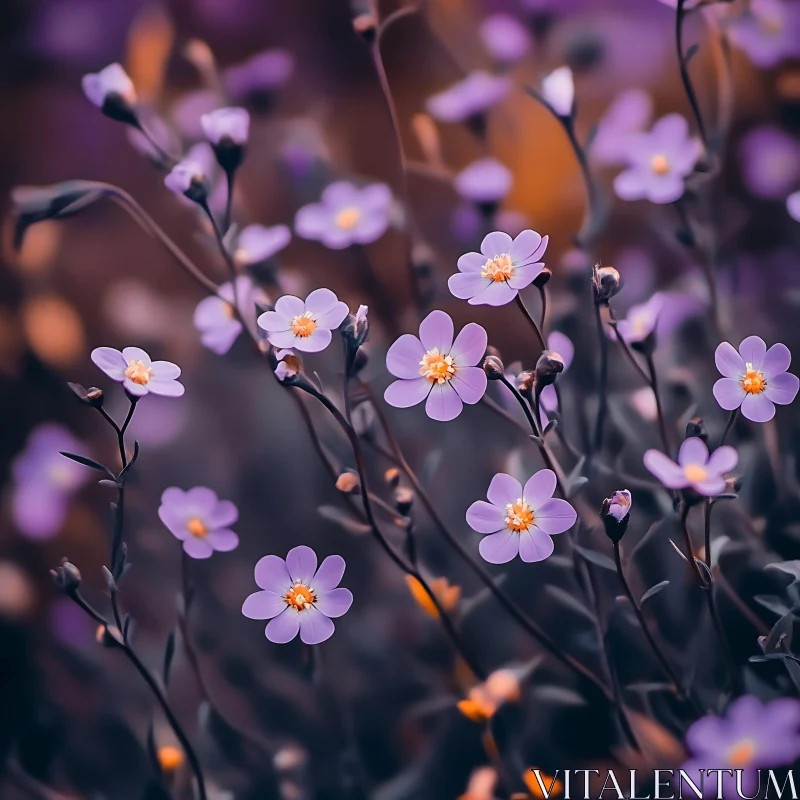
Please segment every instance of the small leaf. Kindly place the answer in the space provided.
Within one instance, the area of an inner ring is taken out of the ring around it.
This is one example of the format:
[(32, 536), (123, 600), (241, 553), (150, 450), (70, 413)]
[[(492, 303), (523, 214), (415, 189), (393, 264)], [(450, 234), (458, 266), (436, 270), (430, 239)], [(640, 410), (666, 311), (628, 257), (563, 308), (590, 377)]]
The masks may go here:
[(584, 605), (571, 593), (557, 585), (549, 584), (545, 586), (545, 592), (564, 608), (569, 610), (589, 621), (594, 626), (597, 622), (594, 613)]
[(548, 422), (544, 429), (542, 434), (542, 438), (546, 437), (549, 433), (554, 432), (558, 425), (558, 418), (551, 418)]
[(530, 434), (529, 437), (532, 442), (537, 446), (541, 444), (541, 438), (538, 436), (534, 434)]
[(616, 566), (613, 560), (609, 557), (597, 551), (582, 547), (576, 544), (574, 546), (576, 551), (586, 560), (600, 567), (616, 572)]
[(671, 539), (667, 539), (677, 553), (682, 559), (688, 563), (688, 560), (686, 556), (682, 551)]
[(363, 535), (371, 532), (371, 527), (367, 524), (353, 517), (352, 514), (338, 507), (330, 505), (320, 505), (317, 510), (322, 517), (330, 521), (335, 523), (348, 533), (355, 535)]
[(128, 474), (138, 458), (139, 452), (139, 446), (138, 441), (134, 441), (134, 452), (130, 460), (120, 473), (118, 477), (118, 483), (123, 484), (126, 479)]
[[(466, 618), (470, 614), (492, 596), (491, 590), (487, 587), (484, 587), (474, 595), (461, 601), (460, 607), (459, 622), (462, 623)], [(501, 573), (497, 576), (492, 581), (495, 586), (499, 587), (506, 581), (506, 575)]]
[(535, 689), (533, 693), (537, 701), (553, 702), (562, 705), (568, 705), (575, 706), (588, 704), (585, 698), (573, 690), (562, 686), (547, 685), (539, 688)]
[(577, 476), (569, 481), (568, 484), (566, 493), (569, 498), (573, 497), (588, 483), (589, 479), (585, 476)]
[(120, 487), (116, 480), (103, 479), (98, 482), (98, 485), (108, 488), (119, 489)]
[(688, 65), (699, 50), (699, 44), (695, 43), (688, 48), (684, 57), (684, 62), (688, 67)]
[(104, 566), (100, 569), (109, 592), (114, 593), (116, 590), (116, 583), (114, 578), (111, 572), (107, 567)]
[(171, 667), (175, 652), (175, 636), (174, 631), (171, 631), (167, 639), (164, 656), (163, 679), (165, 686), (168, 686)]
[(665, 587), (669, 585), (669, 580), (665, 580), (653, 586), (644, 593), (640, 599), (640, 603), (641, 603), (662, 591)]
[(116, 481), (116, 477), (110, 469), (101, 463), (87, 457), (63, 451), (59, 451), (61, 455), (71, 460), (104, 473), (109, 476), (112, 480)]
[(753, 599), (761, 605), (779, 616), (783, 616), (790, 611), (789, 607), (777, 596), (773, 595), (756, 595)]

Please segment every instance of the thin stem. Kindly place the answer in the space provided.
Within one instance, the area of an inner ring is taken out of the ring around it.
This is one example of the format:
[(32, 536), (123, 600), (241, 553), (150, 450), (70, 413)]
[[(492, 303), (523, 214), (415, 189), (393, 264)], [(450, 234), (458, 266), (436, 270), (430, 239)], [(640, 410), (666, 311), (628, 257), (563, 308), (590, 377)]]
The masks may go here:
[(732, 428), (738, 416), (739, 410), (737, 406), (730, 414), (721, 438), (718, 446), (722, 446), (725, 442), (728, 434)]
[(690, 534), (688, 527), (688, 517), (690, 506), (684, 500), (681, 504), (680, 519), (680, 525), (687, 558), (697, 577), (700, 586), (705, 588), (706, 582), (705, 575), (699, 566), (693, 552)]
[(655, 398), (659, 433), (665, 453), (669, 456), (669, 443), (662, 405), (658, 386), (657, 375), (652, 354), (648, 353), (646, 357), (650, 381), (649, 382)]
[(516, 295), (516, 303), (522, 313), (533, 329), (543, 351), (547, 349), (545, 341), (541, 331), (538, 325), (526, 308), (519, 293)]
[(564, 128), (580, 168), (587, 194), (587, 206), (583, 224), (578, 235), (583, 249), (588, 249), (600, 231), (592, 231), (599, 208), (597, 189), (591, 174), (587, 156), (585, 150), (578, 140), (575, 130), (573, 117), (566, 118), (556, 115)]
[(223, 235), (227, 233), (230, 227), (232, 217), (233, 195), (234, 197), (235, 170), (226, 170), (227, 193), (226, 194), (226, 204), (223, 221), (222, 231)]
[(138, 118), (134, 127), (141, 133), (156, 152), (159, 158), (162, 162), (165, 169), (169, 170), (176, 162), (175, 158), (166, 152), (160, 145), (153, 136), (143, 125)]
[[(224, 239), (224, 235), (217, 224), (206, 201), (200, 204), (203, 210), (206, 214), (212, 226), (219, 250), (225, 262), (232, 287), (234, 302), (234, 312), (244, 326), (244, 322), (241, 313), (241, 308), (238, 295), (237, 278), (237, 270), (233, 258), (226, 245)], [(229, 189), (229, 201), (232, 196), (232, 177), (228, 185)]]
[(547, 304), (547, 294), (544, 286), (539, 286), (538, 289), (541, 300), (541, 310), (539, 328), (543, 333), (546, 329), (545, 322), (546, 324)]
[(608, 340), (603, 327), (600, 303), (594, 302), (596, 326), (600, 349), (600, 363), (598, 373), (598, 407), (592, 443), (592, 449), (589, 455), (590, 458), (601, 450), (603, 439), (603, 432), (607, 407), (607, 384), (608, 362)]
[(675, 36), (681, 79), (691, 107), (705, 151), (709, 152), (707, 135), (696, 93), (689, 72), (683, 45), (683, 23), (685, 15), (685, 6), (686, 0), (678, 0), (677, 7)]

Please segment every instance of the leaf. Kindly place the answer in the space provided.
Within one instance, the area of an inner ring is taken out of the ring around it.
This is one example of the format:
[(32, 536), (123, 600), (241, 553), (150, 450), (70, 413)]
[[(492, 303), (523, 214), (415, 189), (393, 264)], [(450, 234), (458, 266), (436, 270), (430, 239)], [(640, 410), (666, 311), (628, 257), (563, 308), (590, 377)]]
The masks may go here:
[(569, 481), (566, 492), (567, 496), (571, 499), (573, 497), (588, 483), (589, 479), (584, 476), (577, 476)]
[(800, 581), (800, 560), (793, 560), (766, 564), (765, 569), (775, 569), (793, 576), (793, 584)]
[(574, 545), (575, 549), (583, 558), (597, 566), (616, 572), (616, 566), (613, 560), (609, 557), (597, 551), (585, 548), (576, 544)]
[(109, 476), (112, 480), (116, 481), (116, 477), (110, 469), (101, 463), (87, 457), (63, 451), (59, 451), (61, 455), (71, 460), (104, 473)]
[(371, 532), (371, 527), (367, 524), (355, 518), (348, 512), (338, 507), (330, 505), (320, 505), (317, 510), (322, 517), (337, 524), (347, 532), (353, 535), (363, 535)]
[(697, 42), (688, 48), (684, 57), (684, 63), (688, 66), (691, 61), (696, 54), (699, 50), (700, 46)]
[[(461, 623), (476, 609), (492, 596), (491, 590), (487, 587), (484, 587), (474, 595), (463, 600), (460, 605), (459, 623)], [(502, 586), (506, 579), (506, 575), (502, 573), (493, 578), (493, 584), (498, 587)]]
[(538, 701), (553, 702), (562, 705), (569, 705), (574, 706), (587, 704), (586, 699), (575, 691), (566, 687), (551, 685), (545, 685), (534, 690), (533, 694)]
[(762, 637), (760, 641), (761, 646), (764, 653), (768, 653), (783, 648), (789, 649), (791, 646), (791, 640), (794, 616), (791, 611), (779, 619), (775, 624), (766, 637)]
[(575, 595), (556, 585), (549, 584), (545, 586), (545, 592), (564, 608), (568, 609), (587, 620), (594, 626), (598, 623), (594, 614), (575, 597)]
[(682, 551), (671, 539), (667, 539), (677, 553), (682, 559), (688, 563), (688, 560), (686, 556)]
[(758, 603), (772, 612), (782, 617), (788, 613), (789, 613), (790, 609), (778, 596), (772, 595), (756, 595), (753, 599)]
[(134, 452), (130, 460), (120, 473), (118, 477), (118, 483), (124, 484), (128, 474), (138, 458), (139, 452), (139, 446), (138, 441), (134, 441)]
[(665, 587), (669, 585), (669, 580), (665, 580), (653, 586), (644, 593), (640, 599), (640, 603), (642, 603), (646, 600), (652, 597), (662, 591)]
[(548, 422), (544, 429), (542, 434), (542, 438), (546, 437), (549, 433), (554, 432), (558, 425), (558, 419), (552, 417)]
[(101, 569), (102, 574), (108, 590), (111, 594), (116, 591), (116, 583), (114, 578), (111, 572), (107, 567), (103, 566)]
[(167, 639), (164, 656), (163, 677), (164, 685), (167, 686), (169, 681), (171, 667), (175, 652), (175, 636), (174, 631), (171, 631)]

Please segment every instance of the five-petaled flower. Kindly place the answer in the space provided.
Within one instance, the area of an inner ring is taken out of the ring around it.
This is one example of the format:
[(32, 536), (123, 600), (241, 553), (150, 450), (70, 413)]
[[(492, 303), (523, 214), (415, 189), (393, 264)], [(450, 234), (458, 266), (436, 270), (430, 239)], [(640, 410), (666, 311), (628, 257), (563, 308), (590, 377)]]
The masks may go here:
[(266, 331), (269, 342), (276, 348), (291, 348), (305, 352), (318, 352), (326, 348), (332, 339), (331, 331), (339, 327), (349, 313), (348, 307), (330, 289), (322, 288), (311, 292), (304, 301), (292, 295), (285, 295), (277, 300), (274, 311), (268, 311), (260, 315), (257, 321), (259, 326)]
[(242, 229), (237, 238), (237, 244), (233, 254), (236, 263), (240, 266), (263, 263), (285, 248), (291, 240), (291, 232), (287, 225), (277, 225), (269, 227), (253, 224)]
[(543, 469), (533, 475), (524, 485), (510, 475), (499, 473), (494, 476), (487, 491), (488, 501), (476, 501), (467, 509), (466, 519), (471, 528), (481, 534), (490, 534), (480, 541), (479, 552), (485, 561), (495, 564), (504, 564), (519, 555), (523, 562), (543, 561), (554, 552), (554, 544), (551, 536), (569, 530), (576, 521), (576, 512), (566, 500), (552, 497), (557, 484), (556, 474), (551, 469)]
[(263, 590), (247, 596), (241, 611), (249, 619), (270, 620), (265, 630), (266, 638), (281, 645), (294, 639), (299, 631), (301, 640), (308, 645), (318, 644), (328, 639), (334, 632), (334, 625), (330, 618), (339, 618), (348, 611), (353, 601), (352, 593), (347, 588), (338, 588), (345, 569), (345, 561), (340, 555), (327, 556), (317, 569), (317, 555), (310, 547), (300, 545), (290, 550), (285, 561), (276, 555), (268, 555), (259, 560), (255, 568), (255, 582)]
[(705, 496), (714, 496), (726, 492), (726, 481), (724, 476), (736, 467), (738, 462), (737, 450), (729, 446), (718, 447), (710, 457), (707, 446), (700, 438), (692, 437), (685, 440), (680, 448), (677, 463), (660, 451), (653, 449), (647, 450), (643, 459), (645, 467), (669, 489), (683, 489), (690, 488)]
[(477, 323), (468, 323), (453, 341), (454, 329), (452, 319), (444, 311), (434, 310), (420, 324), (419, 337), (405, 333), (393, 343), (386, 356), (387, 370), (398, 379), (387, 388), (384, 396), (387, 403), (398, 408), (407, 408), (426, 400), (426, 412), (431, 419), (449, 422), (460, 414), (464, 403), (475, 404), (483, 397), (487, 384), (486, 373), (478, 366), (484, 355), (487, 344), (487, 332)]
[(738, 353), (730, 343), (724, 341), (716, 348), (715, 361), (718, 370), (724, 376), (715, 383), (713, 389), (714, 397), (723, 409), (730, 411), (741, 407), (742, 414), (748, 419), (755, 422), (765, 422), (773, 418), (775, 413), (775, 404), (788, 405), (796, 398), (800, 384), (798, 377), (786, 371), (790, 367), (791, 353), (783, 343), (775, 344), (767, 350), (765, 342), (759, 336), (750, 336), (741, 342)]
[(457, 262), (459, 272), (449, 277), (448, 286), (452, 294), (459, 299), (467, 299), (470, 305), (485, 304), (495, 306), (505, 305), (515, 299), (519, 291), (529, 285), (543, 271), (545, 264), (539, 260), (546, 250), (549, 238), (531, 230), (524, 230), (513, 240), (507, 233), (496, 231), (486, 235), (481, 244), (481, 253), (472, 252), (462, 255)]
[(158, 514), (162, 522), (175, 537), (182, 542), (183, 549), (188, 556), (197, 559), (205, 559), (210, 557), (214, 551), (226, 552), (234, 550), (239, 545), (239, 536), (228, 527), (238, 521), (238, 510), (231, 501), (219, 500), (215, 492), (205, 487), (197, 487), (184, 491), (176, 487), (169, 487), (162, 494)]
[(172, 397), (178, 397), (184, 394), (185, 388), (177, 379), (181, 374), (181, 369), (176, 364), (166, 361), (152, 361), (147, 352), (137, 347), (126, 347), (121, 351), (108, 347), (98, 347), (91, 352), (91, 361), (116, 382), (121, 382), (128, 393), (137, 396), (143, 396), (149, 393)]
[(320, 202), (304, 206), (297, 213), (295, 220), (295, 231), (301, 237), (322, 242), (327, 248), (342, 249), (354, 244), (364, 245), (374, 242), (382, 236), (389, 226), (392, 203), (392, 196), (389, 187), (381, 182), (359, 188), (347, 181), (338, 181), (329, 185), (322, 193)]

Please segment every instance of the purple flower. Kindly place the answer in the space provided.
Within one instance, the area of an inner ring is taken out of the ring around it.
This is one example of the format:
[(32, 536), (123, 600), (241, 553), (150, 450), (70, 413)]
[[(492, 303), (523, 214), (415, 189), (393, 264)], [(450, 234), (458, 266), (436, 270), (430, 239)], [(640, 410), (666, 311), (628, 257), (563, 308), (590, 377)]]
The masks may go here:
[(787, 210), (790, 216), (796, 221), (800, 222), (800, 191), (798, 191), (793, 193), (787, 198), (786, 203)]
[(448, 279), (448, 286), (452, 294), (459, 299), (467, 299), (471, 305), (485, 304), (495, 306), (507, 304), (516, 298), (518, 291), (530, 285), (544, 268), (544, 263), (539, 260), (546, 250), (549, 238), (531, 230), (524, 230), (514, 240), (506, 233), (497, 231), (487, 234), (481, 244), (481, 253), (470, 252), (461, 256), (457, 263), (459, 271)]
[(353, 244), (368, 244), (380, 238), (389, 226), (392, 197), (388, 186), (381, 183), (372, 184), (360, 189), (348, 181), (338, 181), (329, 185), (322, 193), (321, 202), (307, 205), (298, 211), (295, 220), (295, 231), (300, 237), (320, 241), (331, 249), (342, 249)]
[(569, 67), (563, 66), (556, 69), (542, 80), (542, 95), (547, 102), (559, 116), (567, 117), (572, 114), (574, 103), (574, 84), (572, 72)]
[(487, 157), (473, 162), (455, 176), (454, 185), (460, 196), (475, 203), (496, 203), (502, 200), (510, 191), (513, 181), (513, 176), (509, 169), (495, 158)]
[[(228, 352), (242, 330), (242, 323), (235, 317), (233, 309), (235, 300), (232, 282), (226, 282), (219, 287), (217, 296), (209, 296), (200, 301), (194, 312), (194, 326), (200, 332), (202, 344), (216, 354), (222, 355)], [(258, 291), (249, 276), (241, 275), (236, 278), (236, 295), (238, 295), (240, 313), (244, 316), (251, 314)]]
[(487, 376), (477, 365), (484, 356), (487, 344), (487, 332), (477, 323), (467, 323), (453, 342), (454, 328), (451, 316), (440, 310), (433, 310), (420, 324), (418, 337), (405, 333), (394, 342), (387, 353), (386, 364), (388, 371), (400, 380), (393, 382), (385, 391), (384, 400), (394, 407), (407, 408), (426, 400), (426, 413), (432, 420), (449, 421), (461, 414), (463, 403), (475, 404), (483, 397), (487, 386)]
[(730, 24), (728, 31), (732, 42), (747, 54), (751, 61), (761, 67), (767, 68), (775, 66), (784, 59), (800, 56), (800, 6), (795, 2), (782, 2), (782, 0), (751, 0), (748, 13), (744, 13)]
[(162, 494), (158, 514), (162, 522), (176, 538), (183, 543), (183, 550), (191, 557), (197, 559), (205, 559), (210, 557), (214, 551), (225, 552), (234, 550), (239, 545), (239, 536), (229, 527), (238, 521), (238, 510), (231, 501), (219, 500), (215, 492), (206, 487), (195, 487), (185, 492), (177, 487), (169, 487)]
[(259, 53), (242, 63), (231, 67), (226, 70), (224, 77), (226, 86), (231, 95), (237, 98), (244, 99), (254, 95), (258, 96), (268, 94), (281, 86), (288, 81), (294, 69), (294, 61), (292, 55), (283, 49), (271, 49)]
[(166, 176), (164, 180), (166, 187), (176, 194), (187, 197), (195, 202), (207, 199), (214, 169), (214, 158), (212, 150), (207, 143), (199, 143), (191, 148), (183, 159), (176, 164)]
[(554, 552), (554, 544), (551, 536), (568, 530), (576, 522), (576, 512), (567, 501), (552, 497), (557, 484), (556, 474), (551, 470), (543, 469), (534, 474), (523, 487), (519, 481), (507, 474), (499, 473), (494, 476), (487, 491), (488, 502), (476, 501), (467, 509), (466, 519), (471, 528), (481, 534), (490, 534), (480, 541), (479, 552), (485, 561), (495, 564), (505, 564), (519, 554), (523, 562), (543, 561)]
[(629, 490), (618, 490), (613, 493), (611, 497), (607, 499), (608, 507), (608, 513), (615, 518), (619, 523), (629, 514), (632, 504), (632, 498)]
[(734, 469), (738, 462), (738, 455), (734, 447), (726, 446), (718, 447), (710, 457), (707, 446), (700, 438), (692, 437), (685, 440), (681, 446), (677, 463), (673, 462), (666, 454), (651, 448), (644, 454), (644, 465), (666, 487), (672, 489), (684, 489), (690, 487), (700, 494), (707, 496), (722, 494), (727, 489), (724, 475)]
[(622, 92), (617, 96), (599, 123), (596, 136), (591, 146), (590, 155), (595, 162), (602, 165), (619, 166), (627, 163), (628, 142), (630, 137), (643, 131), (650, 123), (652, 116), (652, 100), (645, 91), (638, 89), (630, 89)]
[[(557, 331), (553, 331), (549, 335), (547, 341), (548, 351), (561, 358), (564, 365), (561, 376), (567, 371), (574, 357), (574, 346), (567, 336)], [(546, 426), (548, 421), (545, 411), (555, 411), (558, 407), (558, 400), (555, 386), (551, 384), (543, 388), (540, 395), (541, 417), (542, 424)]]
[(750, 192), (759, 197), (774, 199), (782, 199), (794, 186), (800, 176), (800, 143), (794, 138), (775, 125), (762, 125), (748, 132), (742, 139), (739, 145), (739, 158), (744, 182)]
[(298, 374), (299, 364), (299, 360), (295, 355), (292, 350), (279, 350), (275, 353), (278, 363), (274, 372), (279, 381), (283, 382), (293, 377)]
[(69, 499), (90, 477), (90, 470), (60, 455), (60, 451), (78, 453), (85, 452), (85, 446), (64, 427), (55, 423), (42, 423), (32, 431), (23, 450), (14, 458), (11, 469), (13, 478), (12, 513), (15, 525), (23, 535), (32, 539), (48, 539), (58, 532), (66, 515)]
[(331, 331), (339, 327), (349, 313), (348, 307), (329, 289), (323, 288), (311, 292), (304, 301), (292, 295), (285, 295), (277, 300), (274, 311), (268, 311), (258, 316), (257, 324), (267, 332), (269, 342), (276, 348), (292, 348), (305, 352), (318, 352), (325, 349), (331, 341), (332, 337)]
[(730, 343), (722, 342), (715, 351), (715, 362), (718, 370), (724, 376), (715, 383), (713, 389), (714, 397), (723, 409), (731, 411), (740, 407), (743, 415), (753, 422), (765, 422), (773, 418), (775, 413), (775, 404), (787, 405), (794, 401), (800, 387), (800, 380), (794, 375), (787, 372), (791, 362), (791, 352), (782, 342), (775, 344), (767, 350), (765, 342), (759, 336), (751, 336), (741, 342), (738, 353)]
[(530, 48), (531, 40), (526, 28), (516, 17), (505, 13), (495, 13), (485, 18), (481, 24), (479, 30), (481, 38), (486, 49), (495, 61), (505, 64), (510, 64), (522, 59)]
[(102, 109), (108, 101), (118, 98), (128, 105), (134, 105), (137, 100), (134, 85), (122, 66), (118, 63), (114, 63), (102, 69), (99, 73), (86, 74), (82, 79), (82, 87), (85, 94), (92, 104)]
[(618, 322), (617, 329), (623, 340), (630, 345), (642, 342), (654, 332), (664, 303), (664, 296), (657, 292), (645, 303), (632, 306), (629, 310), (626, 318)]
[(628, 140), (627, 153), (628, 168), (617, 176), (614, 182), (614, 191), (623, 200), (647, 199), (651, 202), (660, 204), (674, 202), (684, 194), (684, 178), (691, 173), (701, 153), (701, 146), (699, 142), (689, 137), (687, 120), (679, 114), (670, 114), (657, 121), (650, 132), (634, 135)]
[(299, 631), (301, 640), (308, 645), (318, 644), (330, 638), (334, 632), (334, 625), (331, 619), (343, 616), (349, 609), (354, 599), (349, 589), (338, 587), (345, 569), (345, 561), (340, 555), (327, 556), (317, 569), (317, 554), (310, 548), (302, 545), (289, 550), (285, 561), (276, 555), (268, 555), (259, 560), (255, 568), (255, 582), (263, 590), (247, 596), (241, 611), (249, 619), (270, 620), (265, 630), (266, 638), (275, 643), (282, 644), (293, 640)]
[(149, 393), (172, 397), (178, 397), (184, 395), (185, 387), (176, 380), (181, 374), (181, 369), (171, 361), (153, 361), (145, 351), (137, 347), (126, 347), (121, 351), (108, 347), (100, 347), (92, 350), (91, 357), (93, 363), (114, 380), (122, 383), (126, 391), (135, 396), (143, 396)]
[(429, 98), (426, 103), (426, 110), (433, 117), (442, 122), (455, 123), (464, 121), (483, 113), (493, 106), (503, 101), (511, 91), (512, 83), (510, 77), (494, 75), (482, 70), (476, 70), (447, 89)]
[(266, 261), (286, 247), (291, 239), (291, 232), (287, 225), (277, 225), (270, 227), (255, 224), (247, 226), (239, 233), (234, 258), (239, 266), (245, 266)]
[(246, 145), (249, 137), (250, 115), (244, 108), (231, 107), (217, 109), (201, 116), (201, 123), (204, 133), (212, 145), (217, 146), (229, 141), (233, 144), (241, 147)]

